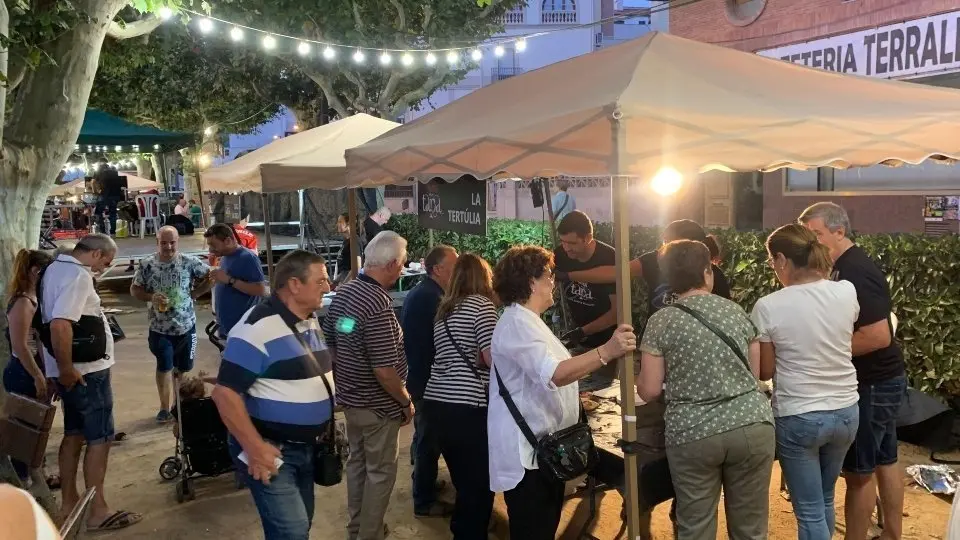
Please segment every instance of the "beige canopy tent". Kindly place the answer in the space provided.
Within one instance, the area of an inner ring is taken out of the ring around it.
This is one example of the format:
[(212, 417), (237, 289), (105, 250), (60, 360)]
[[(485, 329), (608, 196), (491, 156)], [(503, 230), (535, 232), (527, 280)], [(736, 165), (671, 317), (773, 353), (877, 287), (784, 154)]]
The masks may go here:
[[(149, 180), (135, 175), (125, 174), (120, 174), (127, 177), (128, 192), (135, 192), (153, 189), (159, 190), (163, 188), (162, 183)], [(82, 178), (63, 184), (55, 186), (50, 192), (50, 196), (63, 196), (78, 195), (84, 192), (85, 188), (85, 179)]]
[[(944, 160), (960, 157), (960, 92), (902, 82), (854, 77), (809, 68), (665, 34), (653, 33), (639, 39), (562, 62), (485, 87), (347, 153), (348, 187), (369, 186), (440, 177), (455, 179), (467, 174), (478, 178), (550, 176), (554, 174), (649, 178), (666, 165), (687, 174), (711, 170), (750, 171), (823, 166), (844, 167), (921, 162), (928, 158)], [(612, 183), (618, 274), (618, 319), (622, 324), (631, 322), (628, 217), (630, 202), (627, 178)], [(632, 354), (621, 361), (623, 439), (636, 441)], [(637, 538), (638, 522), (636, 456), (625, 455), (629, 538)]]
[(289, 192), (311, 187), (334, 189), (342, 185), (346, 169), (344, 154), (345, 150), (358, 146), (401, 125), (365, 114), (359, 114), (280, 139), (223, 165), (209, 169), (203, 173), (203, 189), (207, 191), (228, 192), (243, 192), (250, 191), (266, 193)]

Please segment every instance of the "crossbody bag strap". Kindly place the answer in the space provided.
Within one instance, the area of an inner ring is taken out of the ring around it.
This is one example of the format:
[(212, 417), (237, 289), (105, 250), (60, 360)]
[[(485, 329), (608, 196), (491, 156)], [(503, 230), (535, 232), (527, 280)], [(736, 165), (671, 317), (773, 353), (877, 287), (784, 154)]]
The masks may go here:
[(504, 401), (507, 408), (521, 432), (532, 447), (536, 449), (538, 445), (538, 441), (532, 430), (524, 419), (506, 387), (495, 365), (493, 369), (498, 385), (498, 393)]
[[(321, 373), (320, 376), (323, 383), (328, 394), (331, 406), (331, 417), (328, 423), (328, 430), (331, 442), (335, 442), (335, 431), (334, 410), (336, 405), (334, 393), (324, 373)], [(304, 348), (307, 354), (318, 367), (322, 367), (308, 343), (303, 339), (295, 325), (287, 323), (287, 325), (297, 340)]]
[(563, 203), (560, 207), (559, 209), (554, 209), (554, 215), (559, 215), (567, 206), (568, 205), (570, 196), (566, 193), (564, 193), (566, 196)]
[(753, 371), (750, 366), (749, 361), (734, 340), (726, 334), (715, 325), (709, 321), (701, 314), (695, 310), (678, 302), (670, 305), (688, 314), (694, 318), (723, 341), (737, 356), (742, 362), (753, 378)]
[(469, 356), (465, 354), (459, 343), (455, 340), (450, 330), (446, 317), (442, 321), (446, 335), (455, 347), (460, 355), (468, 365), (478, 380), (483, 384), (483, 380), (479, 371), (474, 362), (470, 361)]

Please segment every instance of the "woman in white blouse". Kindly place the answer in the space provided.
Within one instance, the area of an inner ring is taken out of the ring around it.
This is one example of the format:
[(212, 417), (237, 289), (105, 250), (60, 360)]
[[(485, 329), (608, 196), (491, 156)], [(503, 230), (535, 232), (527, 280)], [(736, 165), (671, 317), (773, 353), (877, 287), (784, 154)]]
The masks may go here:
[[(631, 325), (621, 325), (607, 343), (573, 358), (541, 318), (542, 314), (553, 305), (553, 254), (541, 247), (519, 246), (509, 250), (495, 267), (494, 289), (503, 305), (507, 306), (495, 328), (491, 345), (492, 363), (524, 419), (538, 438), (573, 425), (580, 419), (578, 380), (637, 347)], [(488, 427), (489, 466), (491, 491), (504, 493), (512, 538), (528, 540), (553, 540), (558, 528), (563, 501), (564, 483), (537, 469), (534, 450), (521, 433), (499, 392), (497, 377), (490, 376)]]

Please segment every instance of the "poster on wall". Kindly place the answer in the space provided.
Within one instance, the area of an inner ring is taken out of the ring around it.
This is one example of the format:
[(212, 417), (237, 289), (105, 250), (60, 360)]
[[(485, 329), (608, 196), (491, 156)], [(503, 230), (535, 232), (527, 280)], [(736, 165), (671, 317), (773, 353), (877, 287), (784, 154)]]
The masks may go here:
[(924, 220), (928, 222), (953, 221), (958, 220), (958, 209), (960, 209), (960, 197), (956, 196), (926, 196), (923, 213)]
[(444, 230), (467, 234), (485, 236), (487, 223), (487, 184), (470, 176), (465, 176), (453, 182), (447, 182), (438, 178), (418, 186), (418, 222), (421, 227), (438, 230)]

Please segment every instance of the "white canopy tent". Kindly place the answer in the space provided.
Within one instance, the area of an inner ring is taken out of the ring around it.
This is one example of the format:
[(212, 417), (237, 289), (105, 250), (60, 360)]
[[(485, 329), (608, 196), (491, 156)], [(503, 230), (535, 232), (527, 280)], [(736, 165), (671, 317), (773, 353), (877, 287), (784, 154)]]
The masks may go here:
[[(149, 180), (135, 175), (127, 174), (120, 174), (127, 177), (128, 192), (135, 192), (153, 189), (161, 190), (163, 187), (162, 183)], [(50, 196), (65, 196), (78, 195), (83, 193), (85, 189), (85, 179), (82, 178), (63, 184), (55, 186), (50, 192)]]
[[(631, 322), (628, 211), (630, 204), (628, 177), (647, 180), (665, 166), (689, 175), (710, 170), (749, 171), (828, 166), (843, 168), (878, 164), (919, 163), (929, 158), (946, 161), (960, 157), (960, 91), (826, 72), (661, 33), (654, 34), (514, 77), (476, 91), (347, 153), (347, 182), (341, 187), (365, 187), (441, 177), (452, 181), (466, 174), (480, 179), (569, 175), (622, 177), (612, 184), (618, 273), (617, 286), (619, 323)], [(623, 440), (636, 441), (633, 354), (621, 361)], [(625, 455), (629, 538), (637, 538), (638, 524), (636, 456)]]

